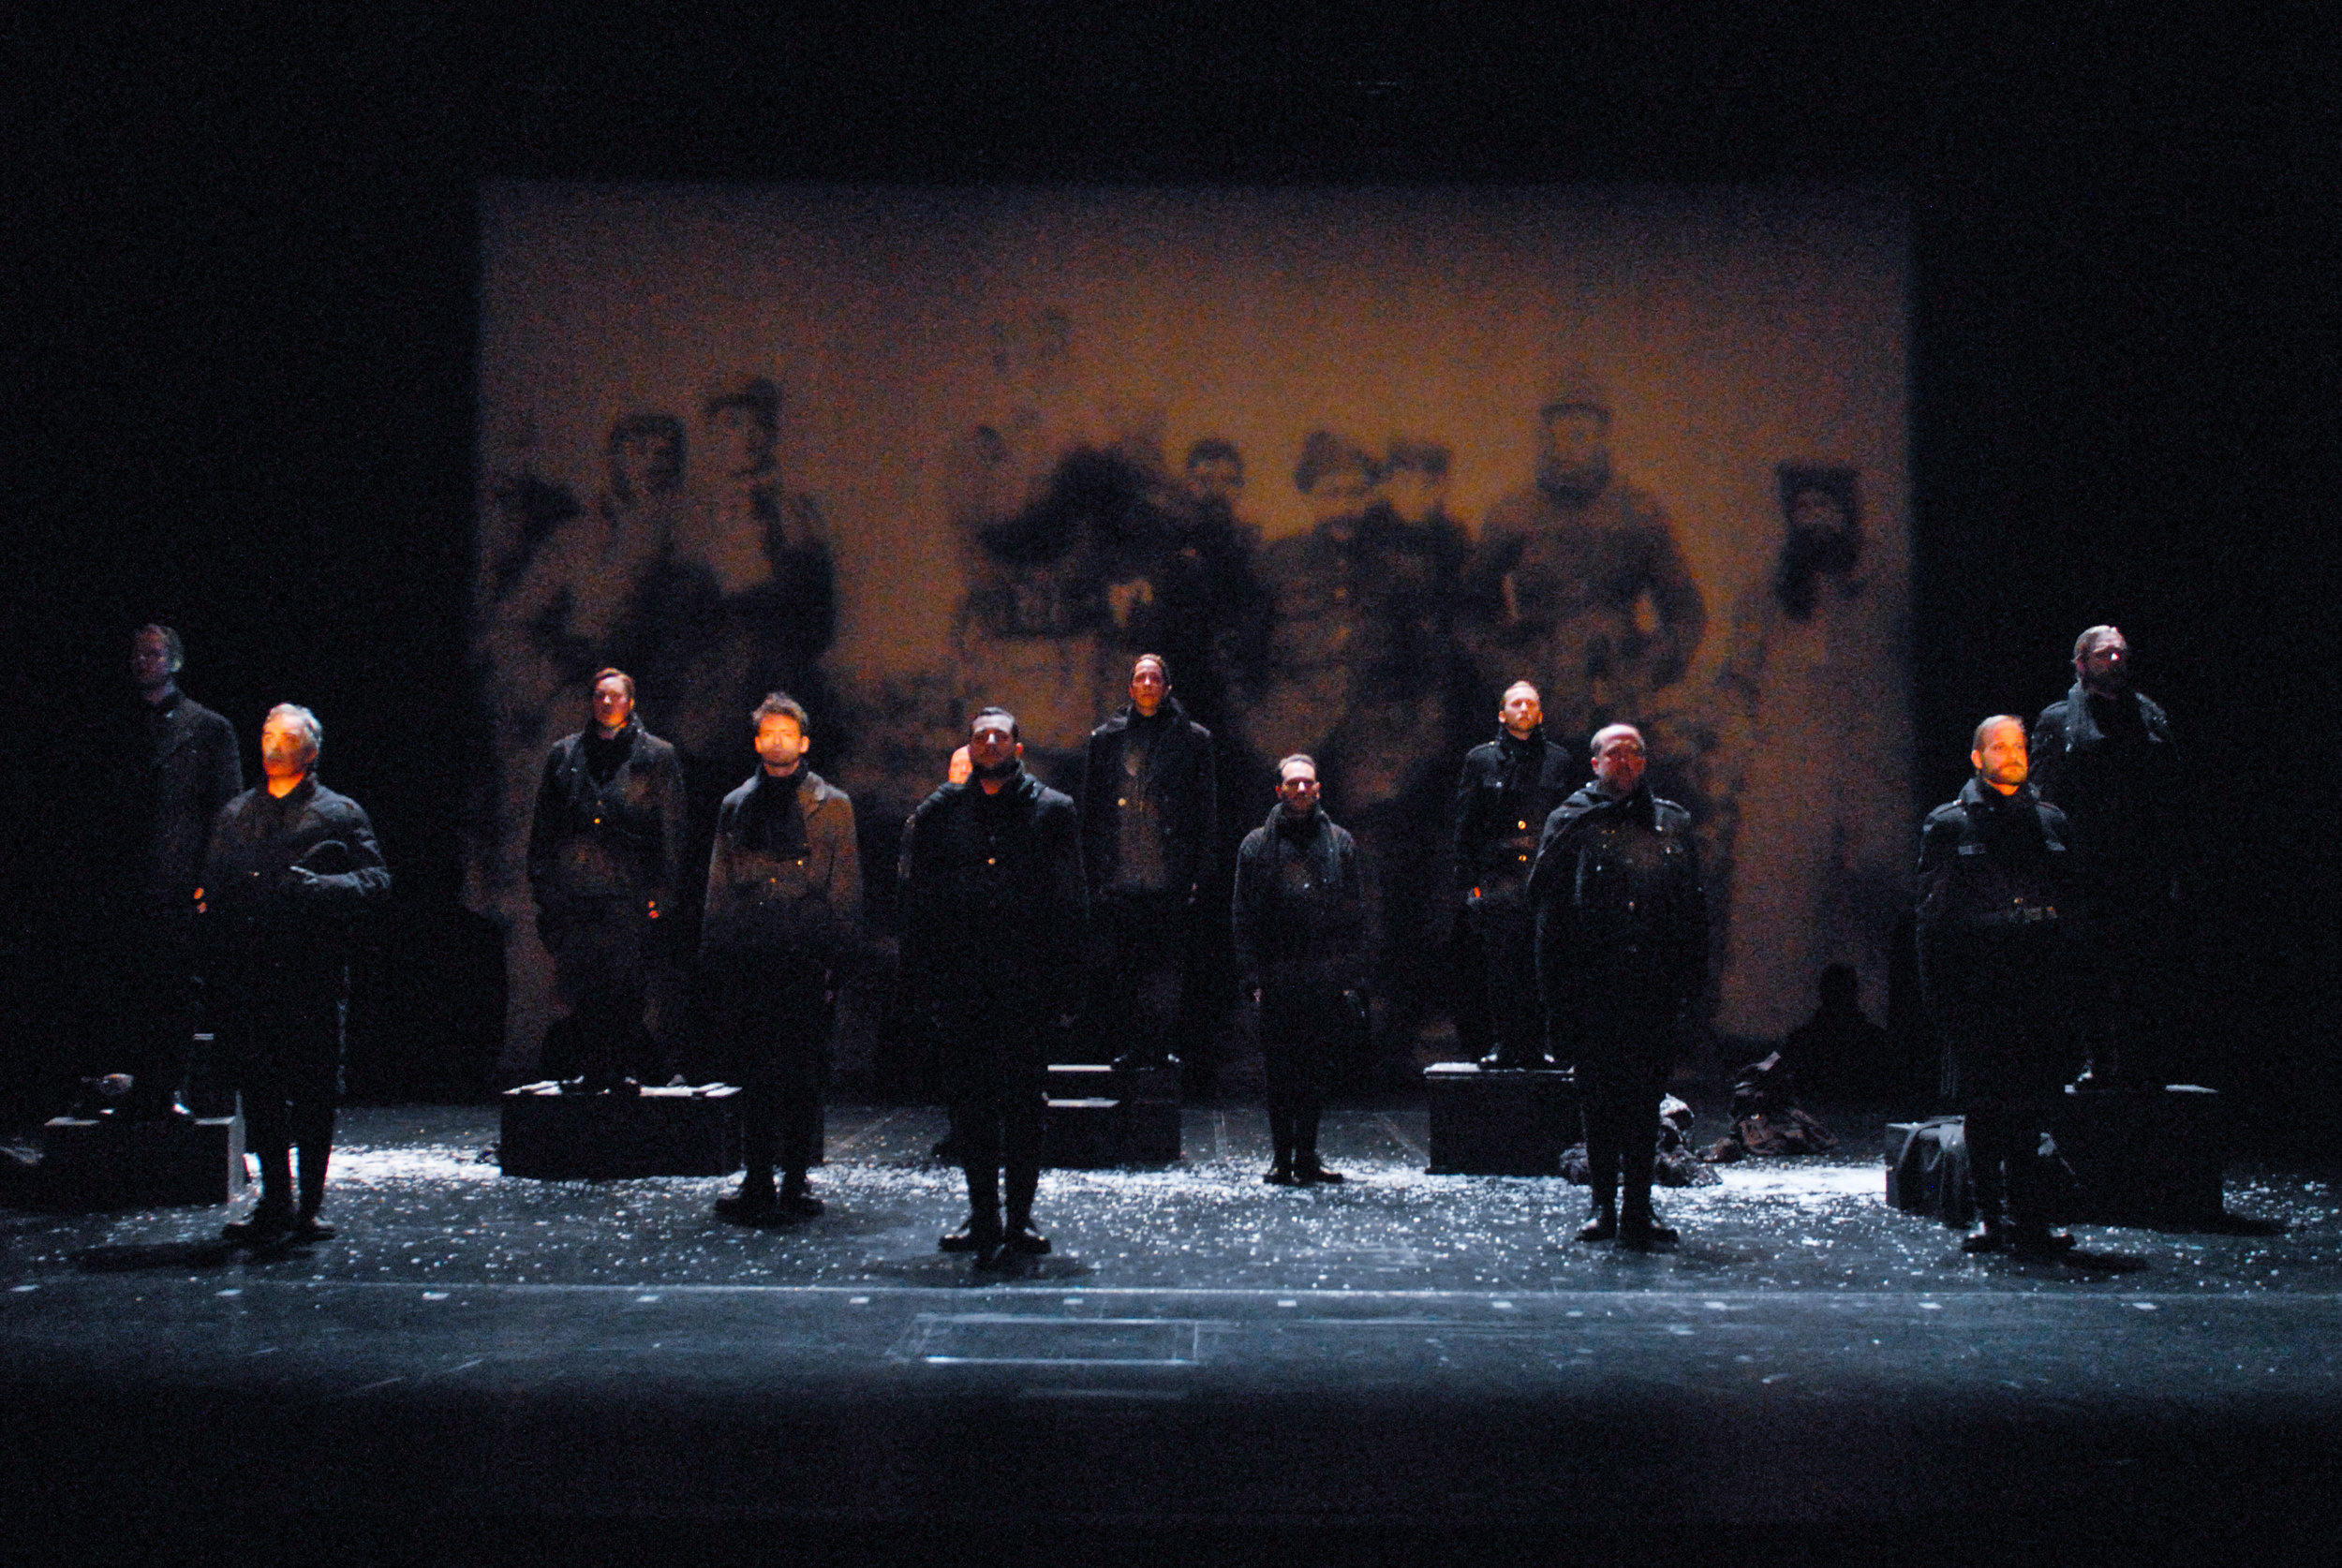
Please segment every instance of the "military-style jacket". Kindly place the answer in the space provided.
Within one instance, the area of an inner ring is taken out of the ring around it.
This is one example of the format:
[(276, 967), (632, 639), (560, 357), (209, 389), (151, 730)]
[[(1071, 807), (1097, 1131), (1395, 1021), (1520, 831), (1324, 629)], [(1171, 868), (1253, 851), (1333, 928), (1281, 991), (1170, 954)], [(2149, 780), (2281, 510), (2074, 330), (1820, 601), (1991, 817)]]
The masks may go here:
[(1020, 767), (997, 794), (986, 794), (978, 781), (941, 786), (914, 813), (904, 910), (905, 978), (920, 1001), (951, 1009), (996, 997), (1030, 1013), (1071, 1012), (1079, 990), (1088, 912), (1078, 816), (1071, 798), (1042, 784)]
[(1458, 784), (1454, 810), (1454, 850), (1458, 889), (1467, 895), (1483, 883), (1526, 884), (1549, 815), (1568, 798), (1583, 764), (1546, 739), (1541, 726), (1528, 740), (1518, 740), (1507, 732), (1468, 752)]
[[(1084, 864), (1092, 895), (1117, 886), (1120, 870), (1121, 818), (1136, 809), (1159, 847), (1164, 892), (1183, 895), (1201, 880), (1217, 830), (1216, 768), (1210, 732), (1189, 719), (1176, 698), (1166, 697), (1154, 721), (1145, 720), (1129, 704), (1092, 732), (1089, 741), (1081, 798)], [(1134, 770), (1134, 741), (1150, 730), (1141, 773)]]
[(389, 896), (392, 880), (367, 815), (356, 802), (321, 785), (313, 773), (286, 796), (272, 796), (265, 786), (245, 791), (222, 806), (212, 824), (201, 885), (212, 951), (231, 955), (282, 957), (308, 954), (337, 964), (345, 957), (354, 916)]
[(193, 916), (191, 895), (202, 875), (209, 835), (218, 811), (244, 788), (239, 746), (230, 725), (219, 715), (176, 691), (157, 709), (141, 703), (111, 728), (108, 743), (119, 784), (109, 794), (130, 807), (129, 822), (110, 815), (102, 825), (111, 839), (127, 827), (134, 838), (102, 860), (118, 869), (106, 875), (109, 895), (171, 916)]
[(851, 957), (860, 933), (862, 886), (853, 808), (849, 796), (808, 770), (796, 788), (796, 805), (802, 808), (806, 842), (803, 854), (783, 857), (749, 841), (758, 836), (747, 832), (765, 774), (761, 769), (725, 796), (719, 808), (708, 875), (701, 950), (706, 954), (751, 952), (793, 953), (833, 965)]
[(1961, 1033), (1960, 1019), (1978, 1011), (2032, 1013), (2054, 1002), (2068, 952), (2068, 898), (2074, 867), (2064, 812), (2040, 800), (2030, 782), (2006, 796), (1971, 777), (1955, 800), (1931, 811), (1923, 825), (1918, 877), (1917, 935), (1924, 1000), (1937, 1025)]
[(603, 915), (615, 906), (638, 908), (653, 897), (667, 910), (680, 881), (687, 807), (681, 767), (674, 747), (629, 720), (629, 751), (604, 782), (597, 783), (589, 771), (585, 732), (562, 738), (549, 751), (534, 808), (527, 851), (528, 880), (541, 921)]
[(1707, 914), (1690, 815), (1680, 805), (1655, 797), (1646, 785), (1621, 801), (1590, 787), (1578, 790), (1548, 817), (1528, 892), (1537, 912), (1537, 977), (1549, 1012), (1558, 1019), (1584, 1010), (1588, 993), (1626, 982), (1639, 998), (1663, 997), (1678, 1008), (1687, 1007), (1706, 985)]
[[(2077, 682), (2063, 700), (2046, 707), (2035, 723), (2030, 739), (2032, 782), (2042, 799), (2063, 810), (2070, 821), (2071, 843), (2085, 874), (2096, 880), (2168, 883), (2181, 868), (2188, 840), (2182, 821), (2185, 786), (2179, 754), (2165, 710), (2142, 694), (2092, 699)], [(2106, 891), (2121, 897), (2133, 890), (2110, 886)]]
[(1255, 987), (1271, 966), (1303, 963), (1327, 966), (1352, 979), (1361, 964), (1365, 922), (1362, 886), (1354, 838), (1319, 806), (1304, 821), (1294, 821), (1280, 803), (1262, 824), (1249, 833), (1238, 850), (1232, 911), (1236, 969), (1244, 988)]

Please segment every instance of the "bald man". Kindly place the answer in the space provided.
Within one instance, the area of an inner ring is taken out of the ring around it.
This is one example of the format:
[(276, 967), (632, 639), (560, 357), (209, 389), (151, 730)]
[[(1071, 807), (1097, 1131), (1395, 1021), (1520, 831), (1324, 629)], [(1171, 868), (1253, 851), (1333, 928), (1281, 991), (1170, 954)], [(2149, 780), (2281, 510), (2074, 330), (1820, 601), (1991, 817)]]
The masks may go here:
[(1642, 733), (1633, 725), (1614, 724), (1596, 732), (1591, 742), (1593, 779), (1549, 816), (1528, 889), (1536, 916), (1537, 975), (1547, 1012), (1575, 1067), (1592, 1178), (1592, 1214), (1577, 1238), (1641, 1251), (1678, 1237), (1654, 1216), (1650, 1191), (1661, 1101), (1706, 982), (1707, 914), (1690, 815), (1680, 805), (1655, 797), (1644, 781), (1647, 759)]

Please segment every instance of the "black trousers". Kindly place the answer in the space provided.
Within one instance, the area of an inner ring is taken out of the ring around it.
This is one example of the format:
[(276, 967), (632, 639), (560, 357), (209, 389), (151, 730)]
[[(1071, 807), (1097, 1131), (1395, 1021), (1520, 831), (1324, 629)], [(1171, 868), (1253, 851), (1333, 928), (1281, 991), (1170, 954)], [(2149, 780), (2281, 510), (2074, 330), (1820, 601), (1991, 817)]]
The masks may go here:
[(556, 995), (570, 1011), (577, 1035), (579, 1062), (589, 1084), (612, 1084), (626, 1076), (629, 1067), (647, 1070), (647, 1064), (634, 1061), (645, 1033), (645, 1013), (656, 956), (656, 935), (647, 920), (631, 910), (614, 908), (600, 918), (566, 916), (541, 925), (541, 935), (555, 962)]
[(1157, 1060), (1173, 1053), (1186, 993), (1191, 947), (1188, 906), (1184, 893), (1137, 894), (1106, 892), (1092, 906), (1093, 922), (1102, 969), (1095, 990), (1102, 1028), (1114, 1055)]
[(1595, 1206), (1607, 1210), (1615, 1203), (1623, 1221), (1647, 1220), (1652, 1215), (1651, 1185), (1657, 1138), (1659, 1106), (1670, 1076), (1681, 1034), (1678, 1001), (1654, 984), (1638, 984), (1638, 975), (1605, 977), (1589, 975), (1576, 992), (1581, 1001), (1571, 1023), (1577, 1038), (1574, 1063)]
[(93, 1031), (81, 1058), (85, 1076), (126, 1072), (136, 1080), (127, 1107), (132, 1114), (159, 1113), (186, 1084), (192, 1058), (196, 995), (191, 923), (144, 908), (126, 914), (105, 935), (86, 975), (85, 1015)]
[(1274, 1158), (1282, 1164), (1316, 1152), (1323, 1102), (1334, 1058), (1334, 1045), (1348, 1025), (1343, 1013), (1348, 1005), (1341, 978), (1326, 965), (1272, 966), (1263, 976), (1258, 1022)]
[(1485, 882), (1481, 896), (1468, 904), (1468, 916), (1478, 938), (1485, 969), (1489, 1018), (1496, 1050), (1504, 1056), (1533, 1059), (1549, 1050), (1545, 1010), (1538, 994), (1535, 952), (1535, 914), (1522, 883)]
[(823, 963), (793, 953), (749, 953), (710, 954), (703, 968), (711, 1043), (734, 1081), (742, 1087), (745, 1172), (750, 1181), (770, 1180), (776, 1165), (791, 1178), (802, 1178), (817, 1159), (821, 1146), (831, 1013), (825, 998), (826, 971)]
[[(321, 1207), (340, 1093), (348, 973), (337, 957), (298, 952), (292, 955), (250, 954), (220, 966), (215, 975), (219, 1015), (214, 1020), (222, 1059), (242, 1100), (247, 1144), (260, 1161), (263, 1207), (314, 1214)], [(296, 1192), (291, 1159), (294, 1147), (301, 1153)]]
[(1054, 1022), (1021, 1006), (1001, 1006), (998, 1011), (975, 1008), (941, 1020), (940, 1059), (949, 1107), (952, 1143), (959, 1157), (968, 1188), (972, 1229), (978, 1238), (998, 1238), (1002, 1233), (1002, 1180), (1005, 1176), (1006, 1226), (1013, 1228), (1030, 1221), (1038, 1183), (1046, 1110), (1045, 1065)]

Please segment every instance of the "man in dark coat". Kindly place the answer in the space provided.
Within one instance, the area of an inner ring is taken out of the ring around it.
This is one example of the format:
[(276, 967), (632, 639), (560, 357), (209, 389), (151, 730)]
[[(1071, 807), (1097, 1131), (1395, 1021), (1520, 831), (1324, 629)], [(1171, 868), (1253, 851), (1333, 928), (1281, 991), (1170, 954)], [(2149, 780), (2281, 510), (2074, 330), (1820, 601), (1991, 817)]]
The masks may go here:
[(1335, 1037), (1354, 1028), (1366, 923), (1363, 891), (1356, 842), (1322, 810), (1316, 763), (1307, 755), (1294, 754), (1279, 763), (1279, 803), (1239, 847), (1233, 899), (1234, 944), (1241, 991), (1257, 1009), (1274, 1157), (1265, 1181), (1281, 1186), (1341, 1182), (1342, 1175), (1323, 1165), (1317, 1148), (1320, 1115)]
[[(249, 1220), (225, 1228), (229, 1239), (256, 1243), (329, 1238), (334, 1230), (319, 1222), (340, 1086), (352, 925), (363, 910), (387, 898), (392, 883), (366, 814), (357, 803), (321, 785), (314, 776), (322, 732), (313, 713), (291, 703), (270, 710), (259, 738), (265, 785), (242, 792), (221, 808), (212, 828), (198, 904), (205, 919), (210, 975), (220, 998), (215, 1018), (223, 1057), (242, 1101), (248, 1140), (260, 1161), (263, 1195)], [(301, 1151), (297, 1205), (290, 1160), (294, 1146)]]
[(2054, 1255), (2073, 1240), (2051, 1230), (2033, 1155), (2071, 1061), (2068, 919), (2069, 848), (2064, 813), (2040, 800), (2030, 783), (2023, 720), (2004, 714), (1985, 719), (1975, 732), (1970, 760), (1977, 771), (1956, 800), (1932, 810), (1923, 826), (1918, 880), (1918, 944), (1923, 997), (1944, 1050), (1944, 1093), (1963, 1113), (1981, 1224), (1962, 1245), (1965, 1251)]
[[(760, 768), (720, 804), (709, 870), (700, 958), (715, 1043), (744, 1089), (745, 1175), (738, 1192), (717, 1202), (719, 1216), (747, 1222), (819, 1215), (823, 1206), (809, 1192), (808, 1174), (821, 1146), (823, 1071), (837, 974), (853, 958), (859, 937), (862, 889), (852, 802), (804, 764), (809, 739), (807, 714), (793, 698), (774, 692), (752, 714)], [(776, 1145), (783, 1180), (775, 1191)]]
[(1471, 978), (1487, 988), (1495, 1045), (1480, 1065), (1493, 1070), (1550, 1067), (1546, 1018), (1535, 983), (1535, 919), (1528, 898), (1529, 879), (1545, 821), (1570, 795), (1579, 768), (1570, 754), (1545, 736), (1540, 692), (1525, 679), (1505, 688), (1500, 708), (1498, 739), (1468, 752), (1457, 788), (1454, 815), (1454, 855), (1460, 899), (1475, 942), (1482, 972)]
[(1676, 1231), (1654, 1219), (1650, 1193), (1659, 1104), (1706, 979), (1707, 915), (1690, 816), (1682, 806), (1654, 796), (1642, 781), (1647, 762), (1641, 733), (1620, 723), (1597, 731), (1592, 740), (1593, 782), (1573, 793), (1546, 821), (1528, 892), (1536, 918), (1537, 981), (1558, 1041), (1567, 1040), (1576, 1072), (1591, 1172), (1593, 1213), (1578, 1238), (1640, 1250), (1676, 1239)]
[(2162, 1083), (2173, 1066), (2172, 1013), (2182, 999), (2186, 945), (2180, 928), (2185, 851), (2190, 836), (2184, 823), (2184, 782), (2178, 748), (2163, 708), (2131, 687), (2130, 650), (2119, 628), (2099, 625), (2083, 631), (2074, 646), (2075, 686), (2040, 714), (2030, 738), (2033, 781), (2042, 799), (2066, 811), (2082, 883), (2075, 888), (2095, 980), (2088, 1030), (2091, 1076)]
[(1169, 666), (1161, 655), (1145, 654), (1134, 662), (1130, 686), (1131, 703), (1089, 735), (1081, 798), (1084, 862), (1104, 970), (1100, 1002), (1118, 1066), (1163, 1066), (1171, 1062), (1172, 1032), (1180, 1017), (1193, 949), (1191, 917), (1216, 836), (1217, 791), (1212, 734), (1190, 719), (1170, 690)]
[(624, 1066), (644, 1028), (648, 987), (659, 959), (660, 922), (674, 907), (685, 841), (687, 806), (681, 766), (672, 745), (649, 733), (634, 717), (635, 685), (630, 674), (605, 668), (594, 677), (592, 726), (556, 743), (547, 757), (532, 819), (526, 863), (541, 938), (555, 960), (556, 991), (579, 1031), (587, 1089), (607, 1091), (625, 1085)]
[(986, 708), (971, 724), (971, 782), (943, 785), (915, 813), (904, 909), (905, 948), (916, 964), (905, 977), (933, 1021), (941, 1088), (951, 1108), (951, 1140), (966, 1174), (971, 1213), (964, 1230), (943, 1237), (943, 1250), (973, 1251), (980, 1269), (1011, 1267), (1017, 1255), (1046, 1252), (1050, 1245), (1032, 1223), (1046, 1103), (1045, 1072), (1050, 1046), (1069, 1023), (1079, 993), (1088, 914), (1078, 814), (1072, 800), (1025, 773), (1016, 718), (1001, 708)]
[(228, 720), (183, 694), (174, 681), (185, 661), (184, 646), (175, 630), (149, 624), (132, 636), (130, 672), (140, 701), (113, 719), (104, 750), (114, 777), (104, 796), (119, 809), (108, 813), (87, 865), (96, 869), (98, 951), (104, 957), (91, 970), (102, 989), (89, 1013), (104, 1035), (88, 1043), (84, 1063), (100, 1073), (127, 1072), (133, 1081), (119, 1113), (131, 1117), (184, 1115), (176, 1098), (186, 1077), (193, 1037), (193, 892), (200, 880), (212, 822), (221, 807), (243, 789), (239, 747)]

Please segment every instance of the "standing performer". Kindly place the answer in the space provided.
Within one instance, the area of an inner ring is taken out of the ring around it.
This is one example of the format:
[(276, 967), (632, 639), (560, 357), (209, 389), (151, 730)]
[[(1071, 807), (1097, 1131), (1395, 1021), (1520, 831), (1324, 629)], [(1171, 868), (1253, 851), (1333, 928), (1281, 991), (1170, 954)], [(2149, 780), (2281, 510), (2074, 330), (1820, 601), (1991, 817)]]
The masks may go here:
[(2039, 800), (2031, 783), (2023, 720), (2005, 714), (1985, 719), (1973, 733), (1971, 762), (1977, 772), (1955, 800), (1931, 811), (1923, 827), (1919, 872), (1918, 940), (1923, 998), (1944, 1048), (1944, 1090), (1962, 1110), (1981, 1224), (1962, 1244), (1964, 1251), (2053, 1256), (2074, 1244), (2072, 1236), (2051, 1230), (2033, 1155), (2071, 1060), (2065, 906), (2070, 879), (2065, 814)]
[(1592, 741), (1593, 783), (1575, 792), (1548, 818), (1528, 891), (1536, 917), (1536, 969), (1548, 1013), (1571, 1044), (1592, 1175), (1593, 1214), (1577, 1236), (1640, 1250), (1677, 1239), (1675, 1229), (1656, 1221), (1650, 1194), (1659, 1103), (1706, 979), (1707, 915), (1690, 816), (1681, 806), (1654, 796), (1643, 783), (1646, 757), (1641, 732), (1633, 725), (1614, 724), (1596, 732)]
[(659, 920), (673, 908), (686, 833), (686, 799), (681, 768), (673, 746), (648, 732), (634, 717), (635, 683), (626, 673), (607, 667), (594, 676), (592, 725), (556, 743), (548, 754), (534, 807), (526, 862), (541, 937), (555, 960), (556, 990), (583, 1041), (586, 1088), (597, 1092), (623, 1087), (628, 1056), (643, 1031), (649, 983), (658, 960)]
[[(951, 1140), (965, 1170), (971, 1214), (963, 1230), (941, 1238), (943, 1250), (972, 1250), (979, 1269), (1008, 1268), (1017, 1255), (1047, 1252), (1050, 1244), (1032, 1223), (1046, 1103), (1045, 1081), (1049, 1043), (1070, 1022), (1079, 989), (1088, 912), (1077, 812), (1072, 800), (1025, 773), (1016, 718), (1001, 708), (985, 708), (972, 721), (969, 748), (973, 778), (938, 789), (916, 811), (905, 895), (905, 947), (918, 961), (907, 977), (934, 1022), (942, 1086), (951, 1108)], [(1002, 1221), (1001, 1179), (1006, 1167), (1006, 1218)]]
[[(808, 1191), (808, 1175), (822, 1140), (823, 1080), (837, 974), (855, 955), (862, 892), (852, 802), (804, 764), (810, 739), (806, 711), (793, 698), (774, 692), (751, 714), (761, 767), (720, 804), (709, 869), (701, 957), (715, 1043), (745, 1089), (743, 1126), (746, 1170), (739, 1191), (716, 1204), (719, 1216), (746, 1222), (819, 1215), (823, 1205)], [(776, 1193), (774, 1173), (777, 1144), (783, 1181)]]
[[(228, 1239), (256, 1244), (331, 1238), (334, 1232), (319, 1221), (339, 1094), (352, 920), (363, 909), (387, 898), (392, 883), (366, 813), (353, 801), (321, 785), (314, 776), (322, 731), (309, 709), (288, 703), (271, 709), (260, 734), (264, 786), (242, 792), (221, 808), (213, 825), (197, 908), (205, 915), (213, 977), (220, 996), (216, 1030), (262, 1171), (262, 1198), (248, 1220), (226, 1226)], [(293, 1146), (301, 1151), (297, 1207), (290, 1160)]]
[(1341, 1182), (1343, 1176), (1322, 1165), (1317, 1149), (1320, 1116), (1335, 1036), (1356, 1004), (1366, 918), (1356, 848), (1351, 835), (1322, 811), (1316, 764), (1308, 755), (1294, 754), (1279, 762), (1279, 803), (1239, 848), (1233, 901), (1234, 944), (1240, 987), (1258, 1011), (1274, 1157), (1265, 1181), (1278, 1186)]
[(1084, 862), (1104, 966), (1102, 1000), (1118, 1066), (1149, 1067), (1172, 1064), (1172, 1033), (1181, 1015), (1193, 948), (1190, 919), (1216, 835), (1216, 775), (1212, 733), (1190, 719), (1171, 690), (1168, 664), (1160, 654), (1144, 654), (1133, 664), (1130, 703), (1089, 735), (1081, 802)]
[(2074, 646), (2075, 684), (2063, 700), (2045, 708), (2035, 726), (2030, 747), (2033, 780), (2042, 799), (2068, 813), (2081, 881), (2076, 887), (2098, 984), (2089, 1029), (2090, 1076), (2160, 1084), (2174, 1065), (2169, 1044), (2184, 1033), (2171, 1019), (2185, 992), (2186, 947), (2180, 927), (2186, 850), (2191, 840), (2178, 747), (2163, 708), (2131, 686), (2131, 648), (2118, 627), (2096, 626), (2081, 633)]
[(1469, 978), (1487, 987), (1494, 1044), (1480, 1065), (1488, 1069), (1527, 1069), (1551, 1066), (1545, 1012), (1535, 985), (1535, 918), (1528, 897), (1528, 881), (1546, 819), (1570, 795), (1576, 768), (1568, 751), (1546, 739), (1540, 693), (1523, 679), (1507, 688), (1502, 698), (1499, 737), (1468, 752), (1457, 790), (1453, 822), (1456, 871), (1464, 918), (1471, 924), (1485, 973)]
[(188, 1071), (193, 1037), (192, 894), (201, 877), (211, 826), (220, 808), (244, 789), (238, 743), (227, 719), (185, 696), (174, 681), (185, 661), (184, 644), (172, 629), (148, 624), (131, 638), (130, 675), (139, 700), (111, 720), (104, 749), (111, 774), (104, 837), (91, 846), (96, 900), (92, 913), (105, 961), (95, 967), (101, 988), (88, 1013), (96, 1032), (82, 1059), (99, 1072), (127, 1072), (132, 1082), (120, 1114), (139, 1118), (185, 1114), (177, 1098)]

